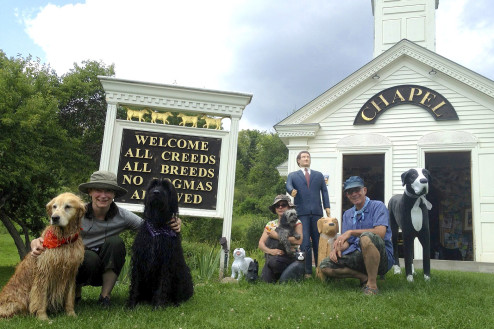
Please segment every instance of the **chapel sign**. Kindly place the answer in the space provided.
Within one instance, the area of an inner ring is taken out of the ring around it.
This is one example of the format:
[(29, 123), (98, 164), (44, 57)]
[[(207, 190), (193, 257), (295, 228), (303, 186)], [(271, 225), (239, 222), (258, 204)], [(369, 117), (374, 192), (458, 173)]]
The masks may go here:
[(154, 178), (162, 178), (169, 179), (177, 190), (180, 207), (215, 210), (217, 202), (218, 179), (220, 163), (221, 139), (205, 137), (174, 134), (127, 129), (123, 129), (117, 176), (119, 185), (127, 189), (128, 193), (119, 199), (119, 202), (134, 204), (141, 204), (144, 198), (147, 183)]
[[(240, 119), (246, 106), (251, 102), (252, 95), (243, 93), (119, 79), (112, 77), (98, 76), (105, 92), (107, 108), (100, 164), (100, 169), (116, 173), (119, 185), (127, 189), (128, 193), (123, 197), (116, 199), (118, 206), (134, 212), (143, 212), (145, 191), (152, 177), (170, 179), (178, 192), (180, 215), (196, 217), (223, 218), (222, 241), (226, 241), (222, 246), (219, 275), (221, 279), (228, 263), (233, 212), (233, 203), (239, 124)], [(124, 119), (117, 109), (126, 109), (126, 115)], [(224, 118), (229, 127), (221, 128)]]
[(379, 116), (387, 110), (398, 105), (405, 104), (413, 104), (421, 107), (427, 110), (436, 121), (454, 120), (458, 120), (457, 113), (449, 101), (439, 93), (431, 89), (422, 86), (414, 85), (399, 85), (384, 90), (376, 94), (372, 97), (362, 106), (354, 120), (354, 125), (359, 125), (372, 124), (376, 122)]

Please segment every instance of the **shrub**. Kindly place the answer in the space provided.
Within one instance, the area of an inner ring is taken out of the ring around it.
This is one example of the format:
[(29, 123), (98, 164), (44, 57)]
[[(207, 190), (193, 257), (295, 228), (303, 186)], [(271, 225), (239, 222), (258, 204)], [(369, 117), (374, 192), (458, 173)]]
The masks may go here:
[(186, 262), (191, 269), (192, 270), (197, 268), (198, 266), (196, 262), (197, 262), (196, 255), (198, 255), (204, 248), (204, 244), (195, 242), (192, 242), (183, 238), (182, 241), (182, 246), (184, 253), (184, 255)]
[(182, 221), (182, 234), (183, 238), (188, 240), (213, 244), (217, 244), (221, 238), (222, 234), (223, 220), (216, 218), (209, 218), (181, 217)]
[(253, 220), (249, 227), (247, 228), (245, 241), (245, 245), (244, 249), (249, 250), (254, 250), (258, 248), (258, 243), (261, 236), (263, 232), (265, 226), (268, 221), (267, 219), (263, 218), (258, 218)]
[(241, 227), (237, 226), (236, 226), (232, 224), (231, 233), (231, 241), (236, 241), (241, 244), (245, 244), (245, 234)]
[(125, 230), (125, 231), (119, 234), (123, 241), (124, 241), (127, 253), (129, 255), (131, 254), (131, 250), (135, 237), (137, 233), (136, 231), (129, 230)]

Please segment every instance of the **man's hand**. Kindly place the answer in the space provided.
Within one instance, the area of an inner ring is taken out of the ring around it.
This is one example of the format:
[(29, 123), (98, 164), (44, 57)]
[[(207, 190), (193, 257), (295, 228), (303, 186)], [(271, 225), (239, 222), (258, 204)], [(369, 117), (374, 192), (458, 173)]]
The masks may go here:
[(343, 247), (343, 246), (347, 240), (351, 237), (351, 233), (350, 230), (347, 230), (347, 231), (340, 235), (335, 241), (335, 245), (339, 246), (337, 247), (339, 248)]
[(325, 208), (326, 213), (328, 218), (331, 218), (330, 213), (330, 208)]
[(335, 257), (341, 257), (342, 255), (342, 251), (346, 250), (349, 246), (348, 242), (346, 241), (350, 238), (351, 234), (349, 229), (348, 231), (347, 231), (336, 238), (333, 244), (333, 249), (335, 252)]
[(342, 252), (345, 248), (343, 246), (344, 244), (345, 243), (338, 239), (334, 241), (333, 248), (330, 254), (333, 252), (334, 252), (334, 259), (331, 259), (335, 262), (337, 262), (337, 257), (341, 257), (342, 253)]
[(31, 242), (31, 256), (36, 257), (42, 254), (42, 253), (45, 249), (43, 246), (43, 242), (44, 240), (41, 236), (40, 238), (34, 239)]
[(330, 260), (334, 262), (335, 263), (337, 263), (338, 262), (337, 253), (335, 249), (333, 248), (330, 252), (329, 256)]
[(297, 190), (295, 189), (293, 189), (291, 193), (291, 196), (294, 197), (297, 195)]

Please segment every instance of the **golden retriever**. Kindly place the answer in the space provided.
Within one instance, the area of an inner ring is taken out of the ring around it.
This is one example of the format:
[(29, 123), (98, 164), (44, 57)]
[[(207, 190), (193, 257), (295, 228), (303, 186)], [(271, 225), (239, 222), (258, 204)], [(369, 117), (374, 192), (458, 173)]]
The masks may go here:
[(71, 193), (63, 193), (49, 202), (46, 207), (50, 222), (42, 234), (45, 251), (41, 255), (34, 257), (29, 253), (17, 267), (14, 274), (0, 293), (0, 318), (7, 318), (19, 314), (25, 314), (29, 313), (36, 316), (43, 321), (48, 319), (47, 310), (54, 311), (64, 308), (68, 316), (76, 316), (74, 311), (75, 293), (75, 280), (78, 269), (84, 258), (84, 248), (82, 240), (79, 236), (82, 218), (85, 212), (85, 205), (79, 197)]

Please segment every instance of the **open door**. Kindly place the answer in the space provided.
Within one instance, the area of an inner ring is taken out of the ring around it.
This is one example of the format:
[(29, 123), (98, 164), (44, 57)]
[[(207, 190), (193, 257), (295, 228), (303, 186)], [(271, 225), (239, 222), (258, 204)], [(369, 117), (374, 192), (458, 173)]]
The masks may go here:
[(471, 178), (471, 152), (438, 152), (425, 154), (425, 164), (432, 176), (432, 180), (427, 198), (431, 203), (433, 207), (429, 213), (429, 220), (431, 239), (431, 258), (450, 260), (463, 260), (474, 261), (474, 253)]
[[(370, 199), (384, 201), (384, 168), (385, 154), (353, 154), (351, 155), (343, 155), (343, 166), (342, 170), (343, 174), (343, 182), (351, 176), (360, 176), (363, 180), (368, 190), (367, 195)], [(353, 206), (342, 191), (342, 213), (340, 218), (342, 218), (343, 212), (352, 207)]]

